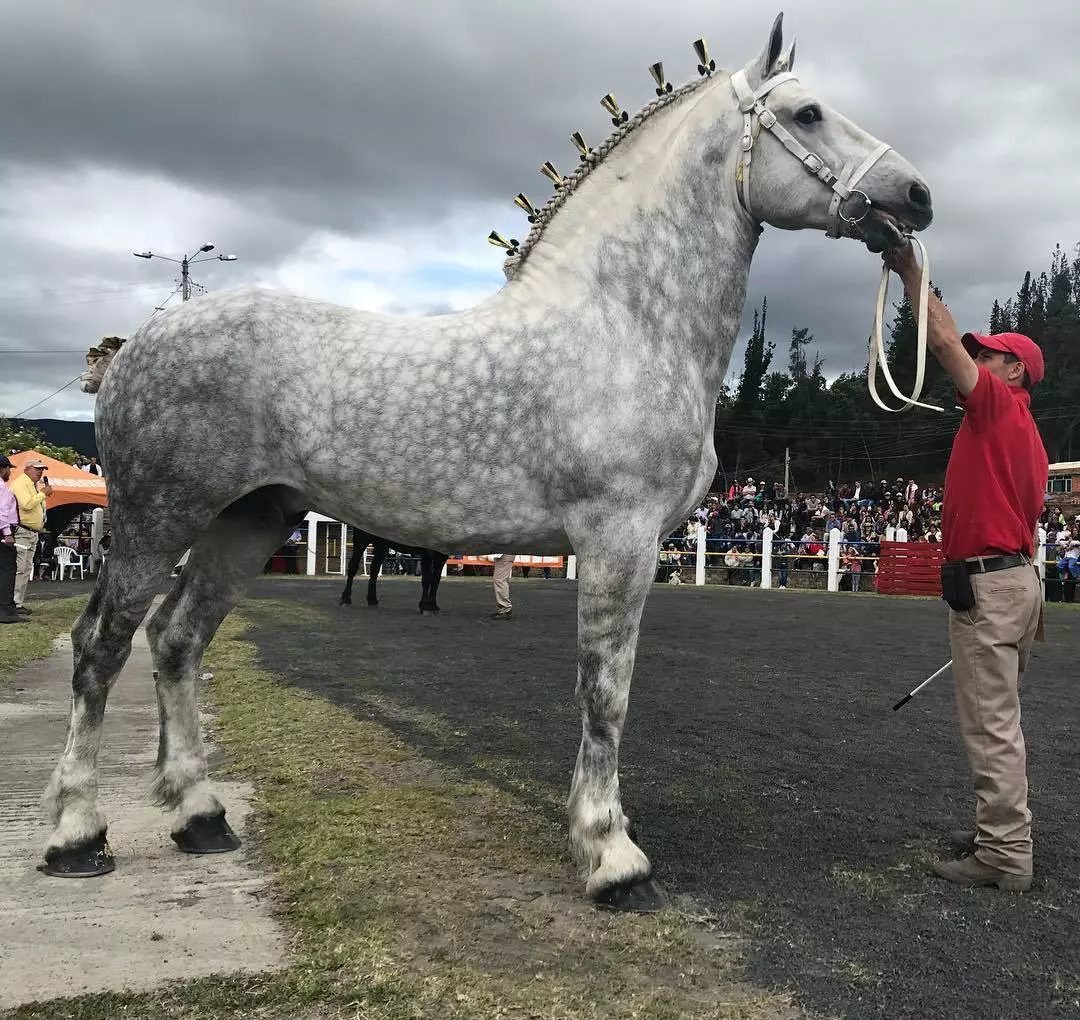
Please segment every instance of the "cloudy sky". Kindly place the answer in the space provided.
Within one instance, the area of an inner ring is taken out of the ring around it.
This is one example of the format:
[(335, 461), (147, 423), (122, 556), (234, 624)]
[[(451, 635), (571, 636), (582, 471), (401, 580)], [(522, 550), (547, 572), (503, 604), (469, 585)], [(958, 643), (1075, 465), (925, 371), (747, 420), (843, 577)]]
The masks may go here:
[[(632, 110), (653, 98), (647, 66), (660, 58), (676, 84), (696, 75), (690, 41), (705, 34), (720, 66), (740, 66), (763, 47), (775, 10), (760, 4), (625, 0), (304, 0), (191, 0), (180, 6), (136, 0), (25, 0), (0, 5), (0, 331), (0, 412), (17, 415), (78, 375), (86, 348), (107, 333), (129, 334), (173, 292), (177, 266), (132, 258), (135, 249), (179, 255), (209, 241), (239, 261), (198, 266), (193, 278), (212, 291), (251, 281), (373, 310), (422, 314), (468, 306), (501, 286), (500, 253), (484, 241), (489, 228), (523, 237), (523, 219), (510, 200), (522, 188), (538, 203), (551, 189), (535, 168), (546, 158), (569, 170), (577, 161), (567, 137), (573, 128), (598, 141), (610, 128), (597, 99), (610, 89)], [(937, 217), (925, 236), (938, 282), (962, 325), (980, 329), (994, 296), (1008, 296), (1026, 268), (1042, 268), (1053, 245), (1080, 241), (1080, 133), (1074, 128), (1080, 101), (1080, 7), (1065, 0), (960, 4), (787, 0), (784, 30), (799, 39), (797, 67), (807, 88), (909, 157), (931, 183)], [(863, 354), (878, 270), (876, 260), (853, 242), (767, 230), (754, 262), (748, 308), (769, 295), (771, 336), (782, 346), (792, 326), (808, 326), (819, 340), (831, 375), (855, 366)], [(75, 385), (32, 409), (29, 417), (92, 418), (92, 400)]]

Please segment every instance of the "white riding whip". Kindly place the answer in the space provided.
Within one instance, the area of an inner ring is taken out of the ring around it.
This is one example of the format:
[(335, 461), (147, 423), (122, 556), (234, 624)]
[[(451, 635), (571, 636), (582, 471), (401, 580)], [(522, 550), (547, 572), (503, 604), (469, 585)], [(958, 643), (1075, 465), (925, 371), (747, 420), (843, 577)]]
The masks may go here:
[[(888, 291), (890, 272), (888, 265), (884, 266), (878, 291), (873, 330), (869, 346), (868, 369), (868, 385), (871, 398), (880, 409), (892, 413), (901, 413), (915, 406), (942, 412), (943, 408), (922, 402), (918, 399), (921, 394), (925, 373), (927, 336), (927, 312), (930, 275), (929, 259), (925, 247), (917, 237), (911, 234), (910, 239), (920, 249), (922, 266), (919, 293), (917, 328), (916, 372), (912, 393), (909, 397), (901, 393), (888, 368), (883, 336), (883, 321)], [(890, 408), (877, 394), (876, 377), (879, 366), (886, 382), (895, 397), (904, 402), (900, 408)]]
[(932, 681), (942, 674), (952, 666), (953, 659), (948, 662), (907, 694), (893, 706), (893, 712), (897, 711), (907, 703), (918, 693)]

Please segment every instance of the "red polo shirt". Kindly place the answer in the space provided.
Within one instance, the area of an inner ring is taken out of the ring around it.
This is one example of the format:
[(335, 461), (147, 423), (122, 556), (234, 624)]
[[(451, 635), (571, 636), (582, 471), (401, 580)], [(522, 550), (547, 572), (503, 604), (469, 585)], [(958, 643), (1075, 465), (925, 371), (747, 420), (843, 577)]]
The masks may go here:
[(1048, 473), (1048, 457), (1030, 410), (1030, 394), (1026, 389), (1008, 386), (980, 365), (978, 382), (969, 396), (959, 398), (966, 412), (954, 442), (946, 474), (942, 517), (943, 551), (946, 560), (1022, 552), (1032, 556), (1034, 531), (1043, 506)]

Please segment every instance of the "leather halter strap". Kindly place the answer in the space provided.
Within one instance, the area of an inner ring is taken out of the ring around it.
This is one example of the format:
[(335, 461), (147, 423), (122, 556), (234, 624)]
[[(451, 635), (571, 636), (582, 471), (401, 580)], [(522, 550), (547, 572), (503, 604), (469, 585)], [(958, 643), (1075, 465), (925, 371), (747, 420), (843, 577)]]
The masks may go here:
[[(750, 170), (754, 143), (761, 129), (768, 130), (808, 171), (833, 191), (829, 209), (829, 225), (827, 236), (837, 238), (841, 236), (844, 225), (859, 223), (868, 213), (872, 205), (869, 197), (855, 186), (891, 147), (881, 142), (861, 163), (847, 162), (838, 176), (820, 156), (808, 149), (783, 126), (765, 104), (768, 94), (779, 85), (799, 79), (793, 72), (785, 72), (769, 78), (755, 91), (750, 87), (745, 71), (737, 71), (730, 80), (743, 116), (743, 132), (740, 142), (741, 154), (736, 175), (737, 185), (744, 210), (755, 220), (750, 197)], [(843, 208), (845, 201), (856, 195), (862, 199), (862, 208), (858, 215), (846, 216)]]

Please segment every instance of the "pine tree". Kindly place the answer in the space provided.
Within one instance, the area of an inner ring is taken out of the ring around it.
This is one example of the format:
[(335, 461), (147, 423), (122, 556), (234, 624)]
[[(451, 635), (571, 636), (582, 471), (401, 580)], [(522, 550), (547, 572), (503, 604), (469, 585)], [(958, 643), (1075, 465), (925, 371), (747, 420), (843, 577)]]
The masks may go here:
[(999, 301), (995, 298), (991, 311), (989, 323), (989, 334), (998, 334), (1008, 331), (1004, 324), (1004, 314)]
[(814, 340), (808, 328), (795, 328), (792, 332), (789, 348), (789, 373), (793, 382), (797, 382), (807, 376), (807, 362), (805, 350)]
[(1029, 335), (1031, 314), (1033, 299), (1033, 290), (1030, 270), (1025, 275), (1022, 285), (1016, 296), (1015, 311), (1015, 331)]
[(1028, 326), (1030, 331), (1026, 335), (1039, 342), (1044, 334), (1046, 323), (1046, 307), (1049, 290), (1047, 273), (1041, 273), (1035, 286)]
[(770, 367), (774, 350), (774, 345), (766, 341), (767, 297), (763, 301), (760, 316), (755, 309), (753, 329), (746, 348), (742, 373), (736, 393), (735, 403), (736, 411), (739, 415), (751, 419), (761, 408), (762, 385)]
[[(895, 305), (896, 313), (890, 328), (890, 336), (886, 349), (887, 363), (893, 378), (902, 393), (911, 394), (914, 383), (917, 349), (917, 323), (913, 308), (905, 293), (902, 300)], [(945, 373), (932, 356), (927, 356), (923, 392), (927, 393), (937, 387)], [(942, 292), (936, 286), (931, 289), (938, 299), (942, 299)], [(884, 392), (891, 395), (885, 383)], [(879, 392), (883, 391), (883, 385), (879, 383)]]

